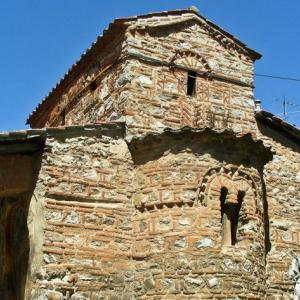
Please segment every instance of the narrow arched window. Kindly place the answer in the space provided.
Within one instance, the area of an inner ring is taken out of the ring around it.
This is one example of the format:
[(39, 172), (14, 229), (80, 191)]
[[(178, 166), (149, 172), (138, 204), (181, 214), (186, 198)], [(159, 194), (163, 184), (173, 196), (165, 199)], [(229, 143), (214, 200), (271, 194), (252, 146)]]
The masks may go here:
[(227, 201), (228, 191), (227, 187), (223, 187), (220, 192), (221, 219), (222, 229), (222, 241), (223, 245), (235, 245), (237, 241), (237, 231), (238, 227), (239, 215), (242, 203), (244, 196), (244, 192), (240, 192), (238, 193), (236, 201), (232, 202)]
[(61, 113), (61, 124), (62, 126), (66, 125), (66, 108), (64, 108)]
[(235, 245), (237, 241), (237, 237), (238, 225), (242, 203), (245, 193), (246, 192), (239, 191), (238, 194), (237, 198), (237, 202), (238, 203), (234, 204), (231, 218), (231, 239), (232, 245)]
[(224, 187), (221, 189), (220, 196), (221, 215), (222, 235), (222, 241), (223, 245), (231, 245), (231, 232), (230, 215), (229, 208), (226, 199), (228, 195), (228, 189)]
[(196, 94), (196, 83), (197, 73), (194, 71), (188, 71), (187, 76), (187, 95), (190, 96), (195, 96)]

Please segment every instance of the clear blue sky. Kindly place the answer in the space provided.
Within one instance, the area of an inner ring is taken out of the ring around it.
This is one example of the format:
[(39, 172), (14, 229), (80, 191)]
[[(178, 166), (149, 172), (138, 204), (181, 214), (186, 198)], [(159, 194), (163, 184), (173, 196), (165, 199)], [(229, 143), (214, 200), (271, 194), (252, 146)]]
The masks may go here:
[[(253, 0), (249, 1), (241, 0), (174, 0), (170, 1), (154, 0), (150, 1), (136, 0), (109, 1), (95, 0), (0, 0), (0, 26), (1, 36), (0, 59), (0, 130), (12, 130), (26, 128), (25, 123), (27, 116), (58, 81), (71, 65), (113, 19), (117, 17), (123, 17), (156, 11), (185, 8), (195, 4), (203, 15), (239, 38), (252, 48), (263, 54), (263, 58), (255, 64), (256, 73), (275, 75), (300, 78), (300, 20), (299, 16), (300, 8), (300, 0)], [(283, 97), (298, 106), (288, 106), (289, 111), (300, 111), (300, 82), (273, 80), (255, 77), (255, 96), (263, 100), (263, 108), (277, 114), (282, 114), (282, 101)], [(295, 124), (300, 128), (300, 113), (289, 114), (289, 122)]]

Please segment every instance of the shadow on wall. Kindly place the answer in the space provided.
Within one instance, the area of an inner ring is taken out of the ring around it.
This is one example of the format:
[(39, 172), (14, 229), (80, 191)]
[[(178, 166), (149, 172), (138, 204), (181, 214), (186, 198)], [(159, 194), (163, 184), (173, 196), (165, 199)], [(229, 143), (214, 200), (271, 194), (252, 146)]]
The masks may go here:
[(209, 154), (214, 158), (219, 161), (247, 167), (254, 167), (258, 170), (262, 170), (263, 166), (272, 159), (272, 153), (269, 148), (266, 148), (261, 141), (256, 141), (252, 139), (251, 135), (236, 136), (230, 131), (216, 132), (210, 129), (207, 129), (196, 132), (189, 128), (185, 128), (180, 131), (167, 131), (160, 135), (150, 134), (144, 138), (138, 138), (134, 139), (129, 143), (129, 147), (133, 160), (136, 165), (141, 165), (150, 161), (154, 161), (160, 158), (169, 152), (175, 154), (182, 152), (191, 152), (197, 155)]
[(267, 255), (271, 250), (272, 247), (270, 235), (270, 226), (269, 213), (269, 209), (268, 205), (266, 187), (265, 182), (263, 177), (262, 172), (260, 173), (262, 185), (263, 200), (264, 216), (264, 221), (265, 239), (265, 250)]
[(1, 199), (1, 241), (2, 239), (0, 254), (1, 252), (1, 284), (0, 299), (8, 299), (15, 300), (24, 299), (25, 287), (27, 274), (29, 255), (29, 237), (28, 233), (27, 220), (30, 197), (27, 193), (22, 195), (14, 196)]
[[(13, 164), (18, 166), (12, 170), (2, 170), (1, 178), (6, 174), (6, 181), (1, 181), (0, 214), (0, 299), (15, 300), (21, 300), (25, 299), (26, 289), (26, 284), (28, 275), (30, 248), (29, 232), (27, 223), (30, 203), (39, 173), (41, 162), (41, 152), (25, 155), (19, 155)], [(25, 177), (30, 178), (29, 183), (26, 187), (18, 182), (16, 172), (20, 172)], [(25, 169), (22, 160), (31, 157), (31, 163), (27, 164)], [(9, 188), (7, 191), (3, 183), (10, 180)], [(5, 159), (5, 154), (1, 159)]]

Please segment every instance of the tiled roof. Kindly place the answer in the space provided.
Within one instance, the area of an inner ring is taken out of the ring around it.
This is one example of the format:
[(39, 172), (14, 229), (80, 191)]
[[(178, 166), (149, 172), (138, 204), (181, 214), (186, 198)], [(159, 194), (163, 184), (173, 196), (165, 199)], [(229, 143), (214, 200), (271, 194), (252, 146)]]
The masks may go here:
[(94, 48), (104, 46), (106, 40), (114, 30), (119, 29), (125, 28), (130, 25), (126, 23), (137, 21), (140, 19), (144, 19), (151, 18), (157, 16), (162, 16), (163, 17), (168, 16), (181, 15), (187, 13), (194, 14), (199, 18), (203, 20), (211, 27), (222, 34), (231, 39), (236, 43), (243, 48), (255, 59), (258, 59), (262, 56), (259, 53), (249, 48), (236, 37), (227, 32), (223, 29), (199, 14), (197, 9), (192, 7), (187, 9), (165, 11), (159, 12), (155, 12), (143, 15), (135, 16), (124, 18), (116, 18), (113, 22), (109, 24), (108, 28), (103, 31), (102, 35), (99, 35), (96, 40), (80, 57), (69, 69), (64, 75), (63, 77), (41, 102), (38, 105), (35, 109), (30, 115), (27, 120), (27, 124), (29, 124), (34, 114), (39, 111), (44, 104), (49, 100), (50, 96), (55, 95), (59, 90), (65, 88), (64, 84), (71, 74), (76, 71), (79, 66), (83, 65), (88, 58), (93, 55)]
[(269, 112), (263, 110), (256, 113), (256, 118), (269, 125), (273, 126), (273, 127), (282, 131), (289, 134), (291, 137), (296, 138), (300, 143), (300, 130), (295, 126), (294, 126), (283, 120), (277, 116)]
[(95, 134), (99, 133), (103, 134), (105, 133), (109, 134), (118, 133), (123, 135), (125, 126), (124, 127), (124, 122), (113, 122), (109, 123), (103, 123), (82, 125), (70, 126), (55, 127), (38, 129), (32, 129), (15, 131), (5, 132), (0, 132), (0, 146), (3, 144), (8, 144), (14, 142), (28, 142), (36, 140), (46, 139), (48, 137), (72, 135), (89, 134)]

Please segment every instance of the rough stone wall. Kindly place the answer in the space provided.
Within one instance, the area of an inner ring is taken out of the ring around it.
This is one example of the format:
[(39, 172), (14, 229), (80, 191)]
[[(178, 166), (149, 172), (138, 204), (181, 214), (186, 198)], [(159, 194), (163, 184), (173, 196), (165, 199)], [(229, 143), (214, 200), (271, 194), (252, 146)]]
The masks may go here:
[(294, 287), (291, 279), (287, 278), (286, 273), (291, 263), (293, 256), (300, 256), (300, 148), (296, 141), (281, 133), (261, 124), (260, 127), (260, 138), (264, 140), (265, 144), (271, 146), (273, 151), (275, 152), (273, 160), (268, 163), (265, 168), (264, 174), (268, 204), (270, 233), (270, 243), (267, 258), (268, 266), (267, 271), (268, 281), (268, 299), (289, 299)]

